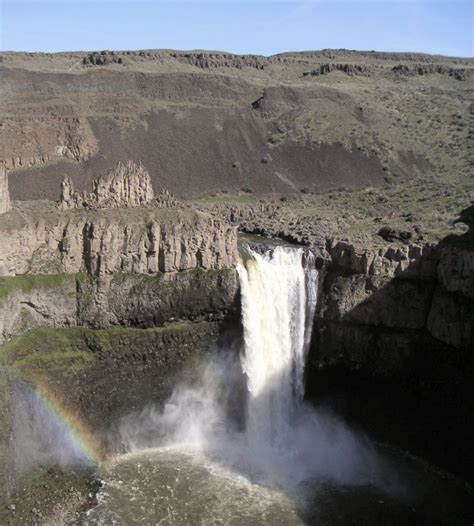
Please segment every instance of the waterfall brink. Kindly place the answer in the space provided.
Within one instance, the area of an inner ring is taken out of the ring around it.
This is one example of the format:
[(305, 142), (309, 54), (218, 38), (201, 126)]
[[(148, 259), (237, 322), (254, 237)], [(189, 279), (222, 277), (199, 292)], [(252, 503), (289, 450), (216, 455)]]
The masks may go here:
[(242, 318), (244, 330), (245, 351), (241, 358), (242, 367), (247, 379), (248, 395), (246, 429), (249, 445), (258, 448), (269, 446), (282, 446), (287, 443), (291, 432), (293, 415), (302, 402), (304, 391), (304, 369), (310, 341), (317, 296), (317, 275), (312, 254), (306, 255), (302, 249), (277, 247), (263, 255), (250, 250), (250, 258), (238, 265), (238, 272), (241, 286), (242, 306)]

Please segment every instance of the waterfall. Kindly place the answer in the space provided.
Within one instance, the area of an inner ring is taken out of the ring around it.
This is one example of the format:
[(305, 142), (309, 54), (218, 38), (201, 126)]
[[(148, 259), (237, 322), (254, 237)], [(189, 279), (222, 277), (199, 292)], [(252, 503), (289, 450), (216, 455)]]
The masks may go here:
[[(231, 472), (242, 474), (257, 483), (282, 488), (298, 488), (301, 483), (317, 478), (334, 480), (346, 484), (368, 484), (380, 482), (380, 472), (378, 458), (365, 438), (356, 436), (345, 424), (329, 411), (315, 408), (304, 401), (304, 370), (310, 342), (317, 297), (318, 275), (312, 254), (300, 249), (279, 246), (262, 255), (249, 249), (248, 256), (237, 267), (240, 282), (244, 346), (240, 358), (225, 348), (215, 353), (200, 372), (199, 381), (179, 383), (163, 407), (149, 405), (140, 412), (122, 419), (120, 433), (122, 443), (128, 451), (157, 447), (203, 454), (214, 467), (219, 466)], [(245, 410), (245, 427), (239, 425), (243, 406)], [(245, 397), (240, 398), (243, 379), (246, 385)]]
[(246, 429), (249, 445), (256, 448), (263, 448), (269, 445), (276, 446), (287, 444), (292, 425), (292, 416), (302, 402), (304, 391), (304, 368), (310, 341), (317, 296), (317, 275), (312, 254), (306, 255), (303, 250), (279, 246), (261, 255), (249, 249), (249, 258), (237, 266), (241, 288), (245, 351), (241, 358), (242, 368), (247, 378), (248, 395)]

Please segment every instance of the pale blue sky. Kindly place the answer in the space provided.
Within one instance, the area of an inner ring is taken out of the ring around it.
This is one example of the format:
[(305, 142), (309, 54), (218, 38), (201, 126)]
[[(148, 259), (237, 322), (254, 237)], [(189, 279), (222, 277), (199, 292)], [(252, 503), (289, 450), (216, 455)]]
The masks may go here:
[(0, 0), (0, 50), (44, 51), (163, 48), (220, 50), (241, 53), (273, 54), (278, 52), (332, 48), (397, 51), (416, 51), (473, 57), (474, 0), (368, 0), (216, 0), (212, 1), (190, 0), (133, 0), (121, 1), (93, 0), (62, 0), (58, 1), (28, 0)]

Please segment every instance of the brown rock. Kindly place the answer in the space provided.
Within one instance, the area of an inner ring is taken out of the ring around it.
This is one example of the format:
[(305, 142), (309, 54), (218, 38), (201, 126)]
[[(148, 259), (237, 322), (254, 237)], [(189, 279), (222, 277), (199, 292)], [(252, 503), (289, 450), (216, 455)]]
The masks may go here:
[[(91, 194), (84, 196), (74, 192), (72, 181), (67, 177), (62, 181), (60, 208), (64, 210), (75, 208), (116, 208), (139, 207), (151, 203), (155, 197), (149, 173), (142, 165), (131, 162), (124, 164), (120, 163), (111, 171), (107, 175), (98, 177), (93, 183), (93, 190)], [(170, 201), (171, 195), (166, 195), (164, 200)]]

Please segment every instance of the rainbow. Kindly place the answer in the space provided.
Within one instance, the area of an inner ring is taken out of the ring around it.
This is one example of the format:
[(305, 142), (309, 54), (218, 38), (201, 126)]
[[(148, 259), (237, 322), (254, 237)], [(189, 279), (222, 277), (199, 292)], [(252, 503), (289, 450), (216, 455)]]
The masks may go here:
[(34, 381), (35, 389), (33, 393), (35, 400), (42, 406), (49, 418), (52, 419), (60, 430), (62, 435), (72, 449), (89, 465), (94, 466), (98, 464), (106, 458), (101, 444), (91, 429), (81, 416), (63, 401), (63, 399), (57, 395), (52, 387), (44, 378), (36, 377)]

